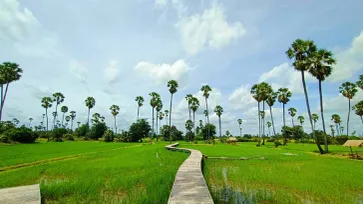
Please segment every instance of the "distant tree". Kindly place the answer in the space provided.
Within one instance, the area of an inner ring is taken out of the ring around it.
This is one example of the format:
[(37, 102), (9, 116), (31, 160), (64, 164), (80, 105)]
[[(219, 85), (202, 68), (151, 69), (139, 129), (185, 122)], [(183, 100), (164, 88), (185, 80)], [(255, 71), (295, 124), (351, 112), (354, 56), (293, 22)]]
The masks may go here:
[[(161, 125), (162, 127), (161, 122), (164, 118), (164, 113), (163, 112), (159, 112), (158, 117), (159, 117), (160, 125), (160, 127)], [(159, 127), (158, 132), (160, 132), (160, 128)]]
[(62, 127), (63, 125), (65, 114), (66, 113), (68, 112), (68, 107), (66, 106), (62, 106), (61, 109), (62, 114), (63, 112), (62, 123)]
[(55, 108), (55, 114), (52, 116), (54, 117), (53, 121), (53, 125), (54, 127), (52, 128), (55, 128), (58, 115), (58, 111), (57, 113), (58, 109), (57, 110), (59, 104), (60, 105), (63, 101), (64, 103), (64, 98), (65, 98), (63, 94), (59, 92), (57, 92), (53, 94), (53, 102), (55, 102), (56, 103)]
[[(353, 106), (352, 110), (355, 110), (355, 114), (359, 116), (361, 119), (362, 125), (363, 123), (363, 101), (361, 101), (359, 102)], [(361, 76), (363, 76), (362, 74)]]
[[(68, 124), (71, 119), (71, 117), (69, 116), (67, 116), (65, 117), (66, 123), (65, 127), (66, 125), (66, 128)], [(63, 125), (62, 124), (62, 126), (63, 126)]]
[(71, 123), (71, 129), (73, 132), (73, 124), (74, 120), (76, 117), (76, 111), (70, 111)]
[(151, 127), (148, 122), (144, 119), (138, 119), (137, 121), (130, 126), (129, 130), (129, 134), (131, 138), (131, 142), (137, 142), (141, 140), (142, 138), (146, 138), (149, 134), (151, 130)]
[(154, 92), (153, 92), (149, 94), (151, 96), (150, 101), (150, 105), (152, 108), (152, 133), (154, 136), (155, 132), (155, 125), (154, 120), (155, 122), (155, 109), (161, 99), (160, 100), (160, 95), (158, 93)]
[(45, 107), (46, 124), (47, 122), (46, 126), (47, 130), (46, 128), (47, 132), (49, 130), (48, 127), (48, 109), (52, 107), (52, 99), (49, 97), (43, 97), (41, 103), (43, 104), (41, 104), (44, 109)]
[(333, 114), (331, 120), (335, 123), (337, 132), (337, 134), (342, 135), (342, 132), (340, 132), (340, 127), (342, 120), (341, 122), (341, 117), (337, 114)]
[(296, 126), (294, 124), (294, 117), (296, 114), (297, 110), (295, 108), (291, 107), (288, 109), (288, 112), (292, 119), (292, 126)]
[(272, 123), (268, 121), (267, 124), (269, 132), (269, 136), (271, 136), (270, 128), (272, 125)]
[(285, 105), (290, 101), (290, 97), (292, 96), (291, 92), (287, 89), (289, 88), (280, 88), (278, 91), (278, 101), (283, 104), (283, 125), (286, 126), (285, 117)]
[(332, 137), (334, 137), (335, 130), (334, 129), (334, 125), (330, 125), (330, 128)]
[(222, 137), (221, 122), (221, 116), (223, 112), (223, 108), (219, 105), (217, 105), (214, 110), (214, 111), (218, 117), (219, 121), (219, 133), (220, 137)]
[(14, 125), (15, 123), (16, 127), (20, 122), (17, 118), (14, 118), (12, 121)]
[(188, 108), (189, 120), (193, 120), (191, 118), (191, 106), (193, 95), (191, 94), (187, 94), (185, 98), (187, 102), (188, 106)]
[(137, 119), (139, 119), (140, 111), (140, 107), (143, 106), (144, 100), (145, 99), (141, 96), (137, 96), (135, 99), (135, 101), (136, 101), (138, 106), (137, 111)]
[(162, 123), (160, 122), (162, 121), (159, 122), (159, 117), (158, 117), (160, 113), (161, 109), (162, 111), (163, 105), (161, 98), (159, 98), (157, 102), (156, 109), (156, 133), (159, 134), (159, 123)]
[(360, 76), (359, 74), (359, 79), (356, 83), (356, 84), (359, 88), (363, 90), (363, 74), (361, 74)]
[[(187, 131), (187, 134), (188, 132), (190, 136), (191, 135), (193, 134), (192, 129), (193, 131), (194, 124), (192, 120), (187, 120), (185, 123), (185, 127)], [(191, 141), (194, 139), (192, 138), (186, 138), (190, 141)]]
[[(209, 121), (209, 114), (208, 103), (208, 99), (210, 95), (210, 93), (212, 90), (210, 86), (208, 85), (203, 85), (201, 88), (201, 90), (203, 94), (203, 96), (205, 100), (205, 109), (204, 113), (206, 118), (206, 124), (207, 124), (211, 123)], [(207, 139), (210, 144), (210, 138), (209, 140), (210, 136), (209, 131), (207, 131), (206, 133), (207, 135), (205, 136), (209, 139)]]
[(167, 120), (169, 115), (169, 111), (168, 110), (164, 110), (165, 123), (167, 126)]
[(33, 120), (34, 119), (30, 117), (28, 120), (29, 120), (29, 128), (31, 128), (31, 124)]
[[(175, 80), (171, 80), (167, 82), (167, 87), (169, 88), (170, 96), (170, 100), (169, 117), (169, 133), (170, 135), (171, 134), (171, 130), (170, 127), (171, 129), (172, 113), (172, 106), (173, 96), (177, 91), (178, 86), (179, 86), (177, 81)], [(169, 135), (170, 142), (171, 144), (171, 136)]]
[(241, 120), (243, 119), (237, 119), (237, 122), (239, 126), (240, 133), (240, 137), (242, 137), (242, 127), (241, 126), (243, 121)]
[(266, 101), (266, 102), (268, 105), (270, 110), (270, 114), (272, 125), (274, 135), (276, 135), (275, 127), (273, 118), (272, 107), (276, 101), (278, 94), (279, 93), (275, 92), (271, 89), (271, 91), (268, 95), (268, 97)]
[(92, 97), (87, 97), (85, 101), (86, 106), (88, 109), (88, 111), (87, 124), (89, 128), (90, 113), (90, 110), (94, 107), (96, 102), (94, 98)]
[(117, 134), (117, 129), (116, 120), (116, 116), (119, 114), (120, 108), (118, 105), (112, 105), (110, 108), (112, 116), (113, 114), (114, 120), (114, 130), (115, 132), (113, 133)]
[(197, 135), (196, 130), (195, 117), (197, 109), (198, 111), (199, 105), (200, 107), (199, 101), (196, 97), (192, 97), (191, 102), (190, 109), (192, 110), (193, 114), (193, 123), (194, 131), (194, 135)]
[(356, 84), (349, 82), (345, 82), (339, 87), (340, 91), (340, 92), (344, 97), (348, 98), (348, 109), (347, 126), (347, 136), (349, 136), (349, 121), (350, 117), (351, 103), (351, 99), (353, 99), (353, 98), (358, 90), (357, 91)]
[(303, 127), (304, 119), (304, 117), (302, 116), (298, 116), (297, 119), (298, 119), (301, 126)]
[(314, 123), (313, 124), (314, 129), (315, 131), (316, 124), (317, 120), (318, 122), (319, 116), (315, 113), (314, 112), (311, 116)]

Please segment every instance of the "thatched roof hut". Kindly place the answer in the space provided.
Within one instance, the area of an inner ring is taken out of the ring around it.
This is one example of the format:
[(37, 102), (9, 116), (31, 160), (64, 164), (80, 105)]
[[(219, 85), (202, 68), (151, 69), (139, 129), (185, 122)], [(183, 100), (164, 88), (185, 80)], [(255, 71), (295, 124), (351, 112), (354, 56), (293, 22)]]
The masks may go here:
[(227, 139), (227, 143), (231, 144), (235, 144), (239, 141), (234, 137), (230, 137)]
[(363, 140), (348, 140), (342, 145), (345, 147), (363, 147)]

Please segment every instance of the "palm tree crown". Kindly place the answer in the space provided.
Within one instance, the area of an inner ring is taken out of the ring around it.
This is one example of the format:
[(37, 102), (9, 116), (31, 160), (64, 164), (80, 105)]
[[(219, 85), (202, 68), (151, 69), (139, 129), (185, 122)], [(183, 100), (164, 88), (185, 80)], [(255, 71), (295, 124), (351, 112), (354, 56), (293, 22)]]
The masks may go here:
[(363, 75), (362, 73), (359, 77), (359, 79), (356, 83), (356, 84), (359, 88), (363, 90)]
[(178, 86), (179, 86), (177, 81), (175, 80), (171, 80), (167, 82), (167, 87), (169, 88), (169, 92), (172, 94), (176, 93), (177, 91)]

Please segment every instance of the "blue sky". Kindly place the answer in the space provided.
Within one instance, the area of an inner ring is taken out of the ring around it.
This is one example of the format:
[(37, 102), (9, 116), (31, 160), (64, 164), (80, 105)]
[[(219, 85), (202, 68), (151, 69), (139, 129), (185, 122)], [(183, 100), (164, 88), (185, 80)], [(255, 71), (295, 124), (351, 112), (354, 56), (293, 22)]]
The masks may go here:
[[(331, 124), (330, 117), (332, 113), (340, 113), (344, 122), (346, 120), (347, 100), (338, 93), (339, 85), (345, 81), (356, 81), (358, 75), (363, 73), (363, 28), (361, 24), (363, 3), (357, 0), (347, 2), (337, 1), (292, 1), (268, 0), (248, 1), (233, 0), (225, 1), (163, 0), (109, 1), (94, 0), (63, 1), (1, 0), (0, 5), (0, 55), (3, 61), (15, 61), (25, 70), (22, 79), (11, 85), (5, 107), (5, 119), (17, 118), (24, 124), (30, 116), (35, 118), (34, 124), (39, 124), (44, 110), (40, 105), (41, 98), (58, 91), (63, 93), (66, 97), (64, 105), (77, 112), (77, 121), (85, 122), (87, 110), (83, 101), (88, 95), (96, 98), (96, 106), (92, 112), (98, 112), (106, 117), (109, 125), (113, 125), (109, 107), (113, 104), (119, 105), (121, 109), (118, 119), (118, 126), (125, 130), (136, 118), (136, 103), (133, 98), (141, 94), (147, 101), (141, 110), (143, 117), (150, 118), (151, 110), (148, 93), (154, 91), (161, 94), (165, 108), (169, 102), (169, 94), (165, 83), (170, 79), (177, 79), (181, 86), (174, 99), (174, 124), (183, 129), (187, 114), (185, 95), (190, 93), (201, 97), (199, 90), (203, 84), (209, 84), (213, 89), (210, 100), (210, 109), (221, 103), (225, 111), (222, 117), (223, 132), (228, 129), (233, 133), (238, 134), (237, 118), (243, 118), (243, 132), (257, 133), (256, 103), (249, 94), (250, 89), (253, 84), (263, 81), (271, 83), (275, 89), (279, 87), (288, 87), (293, 93), (292, 101), (286, 106), (298, 108), (298, 115), (307, 115), (302, 91), (300, 75), (291, 68), (291, 63), (284, 53), (296, 38), (313, 39), (319, 47), (332, 50), (338, 62), (331, 77), (323, 84), (326, 113), (326, 124)], [(308, 86), (313, 112), (318, 112), (318, 96), (316, 79), (309, 77)], [(358, 117), (352, 113), (350, 130), (359, 132), (362, 128)], [(281, 104), (277, 103), (274, 108), (276, 126), (281, 126)], [(354, 98), (353, 104), (363, 99), (362, 90)], [(217, 117), (212, 113), (211, 121), (217, 124)], [(204, 118), (199, 113), (196, 120)], [(205, 108), (202, 102), (200, 112)], [(321, 128), (320, 121), (316, 127)], [(304, 126), (308, 130), (307, 121)]]

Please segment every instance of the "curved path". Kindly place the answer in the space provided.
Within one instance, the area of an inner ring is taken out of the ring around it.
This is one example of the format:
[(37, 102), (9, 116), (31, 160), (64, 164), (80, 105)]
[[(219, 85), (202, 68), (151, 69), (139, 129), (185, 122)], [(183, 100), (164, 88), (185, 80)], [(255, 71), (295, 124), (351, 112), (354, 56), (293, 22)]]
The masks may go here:
[(202, 153), (197, 150), (183, 148), (179, 148), (175, 147), (180, 143), (174, 143), (165, 147), (169, 150), (174, 150), (187, 151), (191, 153), (189, 157), (185, 160), (178, 170), (169, 198), (168, 203), (171, 204), (190, 204), (195, 203), (202, 204), (212, 204), (214, 203), (211, 196), (202, 173), (201, 166), (202, 168)]

